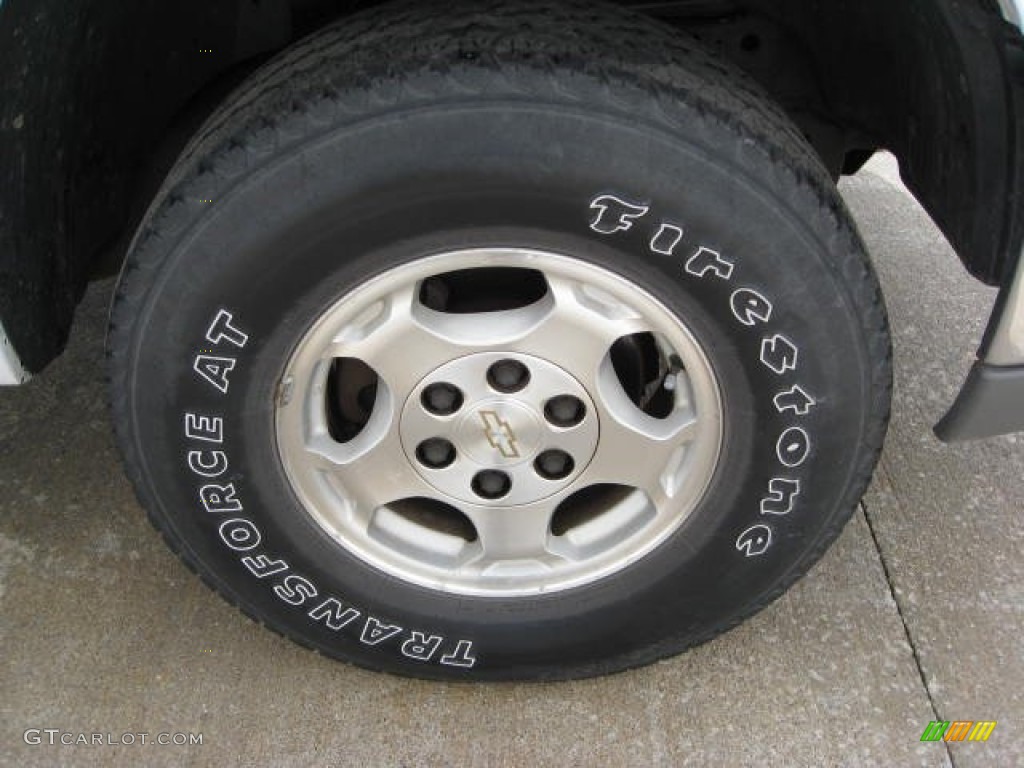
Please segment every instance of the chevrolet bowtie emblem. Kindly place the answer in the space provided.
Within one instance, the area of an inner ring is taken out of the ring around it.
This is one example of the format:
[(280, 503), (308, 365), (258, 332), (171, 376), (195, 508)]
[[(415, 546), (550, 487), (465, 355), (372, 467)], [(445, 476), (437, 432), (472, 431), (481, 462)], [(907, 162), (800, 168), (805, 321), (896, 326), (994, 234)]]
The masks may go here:
[(485, 428), (485, 434), (490, 445), (499, 451), (504, 458), (519, 458), (520, 454), (517, 447), (515, 434), (508, 422), (501, 418), (497, 412), (492, 410), (483, 410), (479, 414)]

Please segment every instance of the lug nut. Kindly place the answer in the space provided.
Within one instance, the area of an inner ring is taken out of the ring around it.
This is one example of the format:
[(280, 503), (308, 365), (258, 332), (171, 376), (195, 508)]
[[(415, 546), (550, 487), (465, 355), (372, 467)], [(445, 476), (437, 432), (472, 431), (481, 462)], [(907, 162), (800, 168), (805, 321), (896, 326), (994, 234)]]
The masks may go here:
[(452, 384), (444, 383), (434, 383), (425, 388), (421, 396), (422, 405), (431, 413), (440, 416), (448, 416), (454, 414), (461, 408), (464, 401), (462, 392)]
[(535, 470), (544, 478), (550, 480), (561, 480), (569, 476), (574, 468), (574, 461), (568, 453), (555, 449), (545, 451), (538, 456), (534, 463)]
[(530, 380), (530, 374), (526, 366), (516, 360), (506, 359), (497, 362), (490, 366), (487, 373), (487, 380), (492, 388), (503, 393), (509, 393), (516, 392), (524, 388)]
[(442, 438), (431, 438), (420, 443), (416, 450), (417, 459), (424, 465), (432, 469), (441, 469), (451, 465), (454, 461), (456, 456), (456, 449), (450, 441)]
[(511, 488), (511, 479), (506, 473), (495, 470), (484, 470), (475, 475), (471, 484), (474, 493), (485, 499), (494, 500), (505, 496)]
[(566, 428), (578, 425), (583, 420), (586, 413), (586, 408), (582, 401), (572, 395), (562, 395), (553, 398), (546, 403), (544, 410), (546, 419), (555, 426), (562, 428)]

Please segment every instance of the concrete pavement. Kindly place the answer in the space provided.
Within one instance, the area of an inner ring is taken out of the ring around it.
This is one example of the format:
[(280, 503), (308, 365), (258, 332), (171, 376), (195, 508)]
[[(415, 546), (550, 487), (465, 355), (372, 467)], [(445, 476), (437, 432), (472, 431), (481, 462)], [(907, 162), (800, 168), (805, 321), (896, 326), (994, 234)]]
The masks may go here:
[[(895, 334), (897, 377), (892, 429), (874, 485), (840, 540), (807, 577), (766, 611), (721, 638), (678, 658), (605, 679), (559, 684), (452, 685), (396, 679), (325, 660), (257, 627), (203, 587), (168, 551), (146, 522), (120, 470), (105, 410), (102, 344), (110, 282), (94, 285), (83, 303), (68, 353), (28, 387), (0, 391), (0, 709), (0, 766), (314, 765), (439, 766), (564, 765), (1007, 766), (1024, 764), (1024, 671), (1020, 638), (1024, 608), (1024, 538), (1017, 524), (1024, 506), (1024, 436), (947, 447), (930, 433), (967, 369), (995, 294), (969, 280), (949, 247), (893, 179), (893, 161), (882, 157), (843, 187), (881, 273)], [(54, 745), (25, 743), (26, 728), (92, 735), (202, 733), (202, 745)], [(920, 743), (927, 722), (937, 719), (999, 721), (987, 744)]]

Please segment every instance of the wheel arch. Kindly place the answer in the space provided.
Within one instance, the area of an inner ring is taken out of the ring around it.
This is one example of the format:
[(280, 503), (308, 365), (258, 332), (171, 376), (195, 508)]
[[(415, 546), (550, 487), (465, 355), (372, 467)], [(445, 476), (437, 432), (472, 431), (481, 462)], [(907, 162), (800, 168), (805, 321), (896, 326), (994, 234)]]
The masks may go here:
[[(251, 2), (186, 0), (171, 7), (152, 0), (117, 6), (92, 0), (70, 10), (57, 0), (8, 0), (0, 8), (0, 67), (17, 74), (0, 85), (0, 211), (0, 320), (26, 373), (38, 372), (63, 348), (75, 307), (89, 278), (117, 270), (129, 237), (164, 172), (188, 138), (230, 88), (267, 57), (330, 20), (376, 3), (338, 0), (258, 0)], [(1019, 31), (1005, 21), (995, 0), (894, 3), (878, 0), (824, 4), (808, 0), (683, 0), (674, 2), (622, 1), (697, 36), (744, 69), (787, 110), (835, 176), (853, 171), (878, 147), (890, 148), (898, 157), (905, 180), (953, 244), (973, 276), (994, 284), (1010, 271), (1024, 235), (1022, 208), (1024, 125), (1024, 47)]]

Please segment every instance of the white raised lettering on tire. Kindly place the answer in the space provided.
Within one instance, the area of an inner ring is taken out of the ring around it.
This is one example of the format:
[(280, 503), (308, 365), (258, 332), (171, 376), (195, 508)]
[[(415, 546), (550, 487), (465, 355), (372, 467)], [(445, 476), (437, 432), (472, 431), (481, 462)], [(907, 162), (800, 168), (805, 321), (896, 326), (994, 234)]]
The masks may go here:
[(794, 468), (802, 465), (810, 453), (811, 441), (807, 432), (802, 427), (791, 427), (781, 434), (777, 443), (777, 455), (781, 463), (787, 467)]
[(223, 485), (211, 484), (204, 485), (199, 491), (200, 500), (208, 513), (238, 512), (243, 511), (243, 505), (237, 497), (237, 492), (233, 483)]
[(308, 599), (315, 597), (318, 593), (316, 587), (305, 578), (296, 574), (289, 574), (283, 578), (279, 584), (274, 587), (275, 594), (283, 601), (294, 606), (302, 605)]
[(238, 362), (233, 358), (203, 354), (197, 354), (193, 364), (193, 370), (223, 394), (227, 394), (230, 387), (229, 375)]
[(219, 531), (222, 539), (229, 548), (235, 551), (250, 551), (260, 545), (262, 537), (259, 531), (252, 522), (244, 518), (233, 518), (221, 524)]
[(771, 543), (772, 539), (772, 533), (771, 528), (763, 524), (756, 524), (743, 531), (737, 539), (735, 545), (736, 549), (744, 553), (746, 557), (754, 557), (762, 554), (767, 550)]
[(675, 249), (682, 240), (684, 233), (683, 229), (673, 224), (663, 222), (650, 242), (650, 249), (656, 253), (668, 256), (673, 256)]
[(185, 413), (185, 436), (190, 439), (219, 444), (223, 442), (223, 419), (219, 417), (211, 417), (199, 415), (192, 413)]
[(774, 399), (774, 403), (777, 410), (781, 413), (791, 411), (797, 415), (804, 416), (809, 412), (812, 407), (816, 405), (816, 400), (806, 393), (800, 385), (795, 384), (789, 390), (779, 393)]
[(346, 606), (332, 596), (309, 611), (308, 616), (315, 621), (322, 620), (329, 629), (337, 631), (347, 626), (361, 616), (361, 612), (350, 606)]
[(209, 451), (203, 451), (193, 450), (188, 453), (187, 461), (189, 467), (195, 474), (205, 478), (217, 478), (228, 470), (228, 462), (227, 455), (221, 450)]
[(457, 644), (455, 650), (449, 654), (444, 655), (440, 660), (441, 665), (471, 668), (476, 664), (476, 658), (472, 653), (473, 642), (461, 640)]
[(773, 310), (772, 304), (765, 297), (755, 290), (750, 288), (741, 288), (734, 292), (730, 300), (731, 309), (736, 319), (744, 325), (751, 327), (758, 323), (767, 323), (771, 318)]
[(590, 224), (591, 229), (601, 234), (610, 235), (615, 233), (628, 231), (632, 228), (634, 221), (646, 215), (649, 209), (647, 205), (629, 203), (613, 195), (606, 194), (594, 198), (590, 205), (591, 210), (595, 212)]
[(373, 617), (367, 617), (363, 630), (360, 636), (360, 641), (367, 645), (377, 645), (402, 631), (402, 627), (398, 625), (386, 624)]
[(763, 499), (760, 504), (761, 513), (779, 516), (790, 514), (794, 506), (794, 499), (800, 494), (800, 480), (785, 478), (772, 478), (769, 483), (769, 495)]
[(241, 558), (242, 564), (256, 577), (261, 579), (287, 571), (290, 567), (286, 561), (282, 560), (273, 560), (269, 558), (264, 554), (259, 554), (254, 556), (246, 556)]
[(410, 638), (403, 642), (401, 648), (401, 652), (404, 656), (421, 661), (429, 661), (439, 649), (443, 641), (442, 636), (432, 635), (428, 636), (425, 634), (417, 631), (413, 631)]
[(735, 265), (718, 252), (704, 246), (699, 246), (697, 251), (686, 261), (685, 272), (698, 277), (704, 277), (709, 271), (718, 278), (727, 281), (731, 278)]
[(772, 337), (763, 339), (761, 350), (761, 360), (763, 364), (778, 375), (795, 370), (798, 364), (799, 350), (791, 341), (781, 334), (777, 334)]
[(241, 349), (245, 347), (248, 341), (248, 335), (233, 325), (234, 317), (231, 312), (221, 309), (212, 322), (206, 334), (206, 340), (216, 345), (226, 342)]

